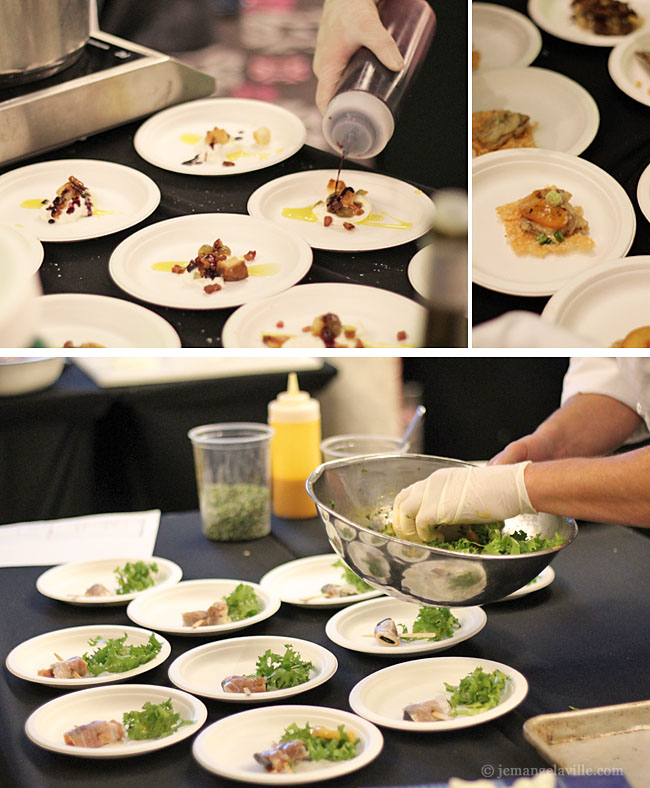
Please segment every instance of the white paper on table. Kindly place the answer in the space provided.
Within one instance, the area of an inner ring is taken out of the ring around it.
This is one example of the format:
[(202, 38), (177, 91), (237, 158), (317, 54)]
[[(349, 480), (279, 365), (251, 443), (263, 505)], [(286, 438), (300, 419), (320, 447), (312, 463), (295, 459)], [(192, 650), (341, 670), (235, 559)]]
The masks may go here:
[(96, 560), (109, 557), (150, 558), (153, 554), (161, 513), (159, 509), (150, 511), (93, 515), (53, 520), (31, 522), (0, 526), (0, 567), (19, 566), (47, 566), (76, 561)]

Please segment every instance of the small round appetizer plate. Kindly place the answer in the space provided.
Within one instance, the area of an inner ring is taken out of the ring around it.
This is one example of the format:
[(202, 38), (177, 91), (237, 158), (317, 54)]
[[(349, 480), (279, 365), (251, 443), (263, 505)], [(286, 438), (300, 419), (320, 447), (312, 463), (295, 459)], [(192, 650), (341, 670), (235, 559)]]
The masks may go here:
[[(498, 151), (473, 159), (473, 281), (489, 289), (514, 295), (527, 296), (551, 295), (572, 278), (605, 260), (624, 256), (632, 244), (636, 228), (636, 218), (633, 205), (622, 186), (610, 175), (587, 160), (561, 152), (533, 148)], [(571, 205), (581, 208), (589, 227), (589, 235), (595, 243), (594, 249), (563, 254), (551, 253), (543, 257), (516, 254), (506, 239), (504, 226), (497, 214), (496, 207), (521, 200), (535, 190), (554, 186), (572, 194)]]
[[(516, 69), (496, 70), (478, 73), (473, 77), (472, 90), (472, 112), (505, 109), (523, 113), (529, 116), (536, 147), (578, 155), (586, 149), (595, 137), (600, 121), (598, 106), (589, 93), (578, 83), (557, 72), (540, 68), (531, 67)], [(562, 118), (562, 123), (558, 125), (557, 118)]]
[[(306, 129), (301, 119), (283, 107), (259, 100), (235, 98), (208, 98), (181, 104), (161, 111), (144, 122), (134, 136), (134, 145), (137, 152), (146, 161), (168, 171), (190, 175), (217, 176), (237, 174), (269, 167), (290, 157), (302, 147), (306, 138)], [(207, 132), (216, 128), (226, 131), (231, 139), (223, 145), (215, 145), (210, 154), (210, 160), (200, 163), (191, 163), (198, 152), (202, 153), (209, 149), (203, 141)], [(268, 143), (259, 144), (252, 134), (261, 127), (267, 128), (271, 134)]]
[[(160, 192), (156, 184), (147, 176), (132, 168), (112, 162), (88, 159), (63, 159), (27, 165), (10, 171), (0, 176), (0, 214), (5, 222), (25, 229), (43, 242), (77, 241), (100, 237), (134, 226), (147, 217), (157, 208), (160, 201)], [(58, 190), (71, 176), (81, 180), (94, 198), (97, 213), (89, 217), (82, 217), (72, 222), (49, 224), (40, 209), (55, 197)]]
[(524, 67), (533, 62), (541, 50), (542, 41), (540, 32), (527, 16), (512, 9), (491, 3), (472, 2), (472, 45), (480, 54), (478, 70), (482, 70)]
[(326, 313), (335, 313), (350, 333), (349, 337), (342, 333), (337, 339), (340, 347), (357, 348), (359, 340), (365, 348), (404, 348), (421, 347), (424, 341), (427, 313), (423, 306), (405, 297), (384, 289), (354, 284), (318, 283), (297, 286), (275, 296), (247, 304), (239, 308), (227, 319), (222, 332), (222, 343), (225, 348), (326, 348), (321, 338), (313, 335), (306, 328), (311, 327), (315, 318)]
[(380, 642), (374, 636), (375, 626), (384, 619), (391, 618), (397, 625), (404, 624), (410, 631), (419, 611), (419, 605), (387, 597), (359, 603), (338, 612), (327, 621), (325, 632), (334, 643), (350, 650), (390, 657), (444, 650), (472, 637), (483, 629), (488, 619), (481, 606), (450, 608), (450, 612), (459, 620), (461, 626), (453, 632), (452, 636), (439, 641), (426, 639), (402, 640), (400, 644), (395, 646)]
[[(115, 248), (109, 262), (109, 273), (116, 284), (124, 291), (144, 301), (163, 306), (186, 309), (214, 309), (231, 307), (276, 294), (292, 286), (306, 275), (312, 265), (312, 252), (306, 241), (268, 221), (243, 214), (203, 213), (172, 218), (146, 227), (127, 238)], [(252, 261), (247, 262), (248, 276), (242, 280), (225, 282), (220, 278), (213, 280), (194, 276), (193, 272), (175, 273), (171, 269), (176, 265), (184, 267), (197, 256), (201, 245), (211, 244), (218, 238), (231, 249), (234, 256), (243, 256), (252, 251), (256, 254)], [(223, 289), (207, 294), (203, 288), (214, 283), (221, 284)]]
[(552, 567), (548, 566), (543, 569), (541, 573), (524, 586), (498, 601), (502, 602), (519, 598), (547, 587), (552, 583), (555, 577), (555, 573)]
[(80, 347), (85, 343), (92, 342), (95, 346), (107, 348), (126, 347), (130, 348), (147, 347), (181, 348), (181, 340), (174, 328), (164, 319), (151, 310), (123, 299), (91, 294), (64, 293), (41, 296), (38, 301), (40, 313), (39, 322), (39, 337), (50, 347), (63, 347), (68, 340), (76, 347)]
[[(349, 712), (327, 707), (299, 705), (283, 705), (249, 710), (228, 716), (209, 726), (197, 736), (193, 744), (193, 756), (202, 767), (215, 774), (234, 780), (262, 785), (291, 785), (309, 783), (342, 776), (366, 766), (380, 754), (383, 746), (383, 735), (374, 725)], [(270, 773), (254, 758), (255, 753), (263, 752), (279, 741), (285, 729), (293, 724), (300, 726), (320, 726), (335, 730), (341, 725), (358, 739), (356, 756), (347, 760), (333, 761), (303, 761), (296, 764), (292, 772)]]
[(543, 318), (591, 341), (598, 346), (607, 348), (626, 337), (629, 332), (650, 323), (648, 308), (650, 296), (650, 256), (645, 255), (609, 260), (571, 279), (549, 300), (542, 314)]
[(20, 227), (0, 223), (0, 260), (16, 259), (20, 262), (26, 273), (32, 274), (38, 271), (44, 259), (44, 248), (36, 236)]
[[(43, 705), (30, 715), (25, 724), (25, 730), (29, 739), (42, 748), (62, 754), (85, 758), (107, 759), (128, 757), (147, 753), (170, 746), (193, 735), (200, 729), (207, 719), (207, 709), (201, 701), (191, 695), (174, 688), (152, 685), (128, 684), (115, 686), (91, 688), (59, 697)], [(141, 711), (146, 702), (157, 705), (170, 699), (172, 707), (181, 719), (190, 721), (169, 735), (158, 739), (132, 740), (125, 736), (124, 740), (98, 747), (73, 746), (65, 743), (64, 734), (75, 727), (97, 720), (113, 720), (121, 722), (124, 714), (133, 711)]]
[(647, 29), (626, 38), (614, 47), (609, 56), (608, 63), (609, 74), (614, 82), (623, 92), (636, 101), (650, 107), (650, 66), (643, 63), (635, 53), (640, 52), (650, 53), (650, 33)]
[(58, 660), (57, 654), (65, 660), (87, 653), (91, 654), (102, 647), (101, 643), (94, 646), (88, 642), (92, 639), (100, 638), (104, 640), (121, 638), (127, 636), (125, 644), (138, 646), (147, 645), (153, 632), (130, 626), (104, 625), (100, 624), (70, 628), (48, 632), (30, 639), (15, 647), (6, 658), (7, 669), (18, 677), (31, 682), (74, 690), (96, 685), (126, 680), (152, 669), (163, 663), (170, 656), (171, 646), (165, 638), (156, 634), (155, 637), (163, 646), (153, 659), (131, 670), (115, 673), (105, 673), (95, 676), (90, 673), (80, 678), (52, 678), (38, 675), (38, 671), (49, 668), (52, 663)]
[[(297, 638), (276, 636), (255, 636), (251, 637), (240, 637), (208, 643), (186, 652), (175, 660), (169, 667), (169, 677), (174, 685), (193, 694), (223, 701), (239, 703), (259, 703), (283, 699), (312, 689), (322, 684), (334, 675), (338, 666), (337, 658), (328, 650), (317, 644)], [(312, 663), (309, 680), (304, 683), (289, 688), (249, 693), (227, 692), (221, 688), (221, 681), (230, 675), (255, 675), (257, 659), (269, 650), (280, 656), (284, 655), (286, 646), (291, 646), (301, 659)]]
[(373, 589), (347, 596), (335, 597), (326, 597), (321, 592), (321, 588), (328, 583), (348, 587), (341, 568), (334, 565), (340, 560), (335, 553), (300, 558), (280, 565), (265, 574), (260, 581), (261, 587), (272, 593), (277, 594), (282, 601), (302, 607), (319, 607), (328, 608), (341, 607), (383, 595), (381, 591)]
[[(151, 590), (143, 593), (129, 604), (126, 611), (128, 617), (138, 625), (175, 635), (196, 636), (213, 636), (245, 628), (271, 617), (280, 608), (280, 599), (268, 590), (255, 583), (233, 579), (199, 579), (181, 582), (171, 587)], [(216, 625), (191, 627), (183, 625), (182, 613), (208, 609), (211, 605), (232, 593), (240, 583), (251, 587), (261, 602), (261, 610), (254, 615), (240, 620)]]
[[(395, 729), (416, 732), (427, 732), (453, 730), (481, 724), (492, 720), (510, 711), (522, 702), (528, 692), (528, 683), (521, 673), (499, 662), (471, 657), (435, 657), (402, 662), (380, 670), (363, 679), (353, 687), (349, 697), (350, 706), (358, 714), (376, 724)], [(417, 722), (403, 719), (403, 709), (410, 704), (424, 702), (440, 694), (446, 694), (445, 683), (456, 686), (466, 676), (472, 673), (479, 666), (488, 674), (498, 669), (509, 677), (500, 704), (483, 712), (472, 715), (460, 715), (448, 720), (440, 720), (432, 722)]]
[[(604, 35), (594, 33), (582, 27), (572, 18), (571, 3), (564, 0), (528, 0), (528, 12), (532, 19), (541, 29), (564, 40), (591, 46), (612, 47), (628, 38), (632, 34), (622, 35)], [(640, 25), (636, 32), (648, 28), (650, 13), (650, 0), (634, 0), (633, 7), (640, 19)]]
[(388, 248), (412, 241), (422, 236), (430, 229), (434, 210), (430, 197), (413, 185), (378, 173), (348, 169), (341, 172), (340, 178), (347, 186), (368, 192), (365, 198), (370, 207), (363, 219), (356, 222), (352, 231), (335, 222), (326, 227), (318, 213), (317, 203), (326, 201), (328, 181), (337, 179), (337, 170), (310, 170), (290, 174), (271, 181), (256, 190), (248, 200), (248, 212), (253, 216), (268, 219), (288, 231), (300, 235), (311, 247), (336, 251), (366, 251)]
[[(161, 588), (176, 584), (182, 578), (182, 568), (170, 560), (154, 556), (150, 558), (117, 557), (90, 561), (74, 562), (58, 565), (47, 570), (36, 579), (36, 588), (44, 596), (71, 604), (94, 606), (98, 605), (113, 606), (126, 604), (143, 592), (116, 593), (117, 585), (116, 568), (122, 568), (128, 563), (143, 561), (148, 564), (156, 562), (158, 570), (153, 576), (155, 587)], [(102, 584), (109, 590), (114, 592), (109, 595), (99, 596), (85, 596), (86, 590), (97, 584)]]

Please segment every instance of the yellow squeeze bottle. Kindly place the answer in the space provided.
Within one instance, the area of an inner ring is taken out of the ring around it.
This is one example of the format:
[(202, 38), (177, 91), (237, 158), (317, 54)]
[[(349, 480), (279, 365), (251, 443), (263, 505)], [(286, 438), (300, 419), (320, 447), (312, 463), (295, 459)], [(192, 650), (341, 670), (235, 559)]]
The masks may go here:
[(317, 516), (316, 507), (304, 488), (306, 479), (321, 462), (320, 442), (321, 432), (320, 403), (304, 391), (300, 391), (296, 373), (289, 373), (287, 389), (268, 404), (268, 424), (274, 428), (274, 434), (271, 440), (271, 466), (273, 509), (275, 516), (291, 519), (303, 519)]

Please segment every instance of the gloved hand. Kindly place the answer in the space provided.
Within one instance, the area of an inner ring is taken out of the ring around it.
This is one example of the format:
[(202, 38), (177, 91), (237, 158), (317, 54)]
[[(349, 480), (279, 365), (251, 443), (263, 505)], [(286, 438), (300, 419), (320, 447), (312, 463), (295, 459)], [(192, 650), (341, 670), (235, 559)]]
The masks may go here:
[(524, 513), (537, 513), (530, 501), (524, 479), (524, 471), (529, 462), (523, 462), (513, 465), (501, 465), (481, 467), (471, 466), (439, 469), (428, 477), (400, 491), (394, 501), (392, 517), (393, 527), (397, 536), (411, 541), (428, 542), (444, 536), (445, 539), (453, 538), (445, 524), (470, 524), (502, 520)]
[(376, 0), (325, 0), (317, 40), (313, 63), (313, 69), (318, 79), (316, 104), (324, 115), (328, 104), (337, 87), (341, 74), (351, 57), (359, 47), (364, 46), (371, 50), (387, 68), (397, 71), (404, 67), (404, 61), (395, 42), (382, 24), (376, 8)]

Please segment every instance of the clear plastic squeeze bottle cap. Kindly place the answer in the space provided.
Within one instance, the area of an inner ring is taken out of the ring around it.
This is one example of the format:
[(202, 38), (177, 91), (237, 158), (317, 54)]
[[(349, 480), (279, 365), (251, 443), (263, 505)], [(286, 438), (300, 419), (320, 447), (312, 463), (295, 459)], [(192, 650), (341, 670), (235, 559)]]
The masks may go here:
[(308, 392), (300, 390), (296, 372), (291, 372), (288, 376), (287, 389), (277, 395), (276, 399), (268, 403), (268, 419), (269, 423), (309, 422), (320, 418), (320, 405), (318, 401), (310, 396)]

